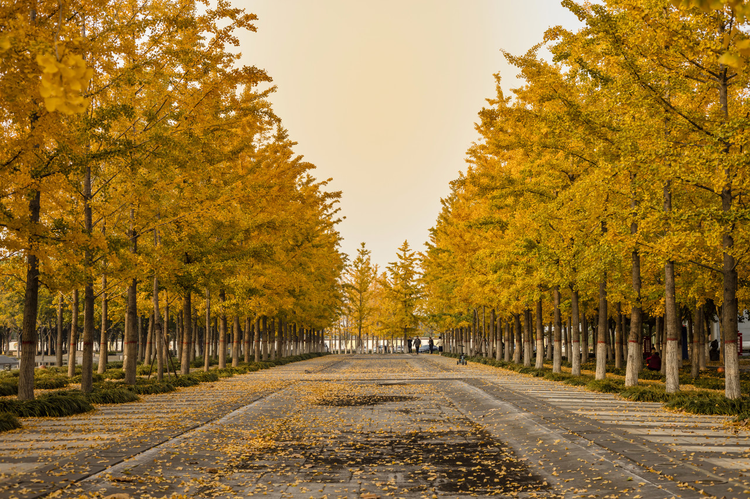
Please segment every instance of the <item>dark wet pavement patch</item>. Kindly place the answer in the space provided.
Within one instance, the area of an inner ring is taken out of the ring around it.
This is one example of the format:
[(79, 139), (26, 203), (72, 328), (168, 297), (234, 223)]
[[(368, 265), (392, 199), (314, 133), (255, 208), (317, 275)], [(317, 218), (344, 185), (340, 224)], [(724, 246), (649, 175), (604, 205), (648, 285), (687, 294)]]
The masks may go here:
[(544, 479), (536, 475), (501, 442), (496, 441), (482, 429), (476, 427), (468, 431), (450, 431), (438, 433), (407, 432), (403, 434), (383, 433), (374, 434), (340, 433), (336, 440), (323, 447), (296, 439), (278, 442), (279, 448), (270, 454), (246, 455), (244, 460), (235, 465), (233, 471), (260, 474), (271, 473), (280, 477), (287, 476), (309, 483), (343, 483), (356, 478), (379, 484), (386, 491), (390, 486), (393, 491), (409, 492), (432, 491), (444, 494), (471, 494), (490, 495), (540, 492), (548, 497), (548, 484)]
[(372, 406), (386, 403), (401, 402), (405, 402), (415, 400), (415, 397), (409, 396), (381, 395), (361, 395), (339, 394), (321, 397), (317, 401), (318, 405), (337, 407), (349, 407)]

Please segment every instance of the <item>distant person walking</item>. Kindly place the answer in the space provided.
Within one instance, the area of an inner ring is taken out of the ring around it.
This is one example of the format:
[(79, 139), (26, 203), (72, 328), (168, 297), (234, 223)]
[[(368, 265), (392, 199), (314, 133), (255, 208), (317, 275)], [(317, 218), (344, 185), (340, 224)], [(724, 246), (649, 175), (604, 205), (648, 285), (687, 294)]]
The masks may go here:
[(413, 343), (416, 353), (418, 356), (420, 345), (421, 347), (421, 341), (419, 337), (415, 337)]
[(407, 341), (407, 349), (408, 353), (411, 353), (412, 351), (412, 340), (410, 337)]
[(432, 337), (429, 337), (428, 343), (429, 347), (429, 353), (432, 354), (434, 349), (434, 342)]

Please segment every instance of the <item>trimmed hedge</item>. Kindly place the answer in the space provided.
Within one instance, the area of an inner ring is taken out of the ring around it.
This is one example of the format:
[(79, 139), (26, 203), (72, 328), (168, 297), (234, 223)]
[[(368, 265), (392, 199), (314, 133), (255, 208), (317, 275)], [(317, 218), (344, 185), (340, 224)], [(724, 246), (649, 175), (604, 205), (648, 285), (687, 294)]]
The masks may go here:
[(71, 391), (64, 391), (54, 392), (42, 395), (33, 400), (0, 399), (0, 412), (6, 412), (19, 417), (60, 417), (83, 413), (94, 410), (93, 406), (80, 391)]
[(21, 423), (20, 422), (15, 415), (7, 412), (0, 412), (0, 432), (10, 431), (21, 427)]
[(0, 397), (18, 394), (18, 385), (17, 380), (14, 382), (10, 382), (10, 380), (3, 380), (0, 384)]
[(98, 404), (115, 404), (133, 402), (139, 400), (140, 398), (135, 392), (126, 388), (117, 388), (113, 389), (103, 389), (95, 390), (85, 396), (91, 403)]
[(171, 392), (177, 390), (173, 384), (165, 382), (154, 382), (152, 383), (139, 383), (133, 386), (128, 386), (127, 389), (131, 390), (137, 394), (142, 395), (165, 393)]

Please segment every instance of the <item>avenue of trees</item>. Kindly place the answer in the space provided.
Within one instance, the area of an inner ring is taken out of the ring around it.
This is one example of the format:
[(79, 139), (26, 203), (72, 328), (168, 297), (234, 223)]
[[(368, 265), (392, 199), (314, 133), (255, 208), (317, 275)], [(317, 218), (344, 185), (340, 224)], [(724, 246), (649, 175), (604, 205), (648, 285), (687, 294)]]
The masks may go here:
[[(452, 183), (423, 258), (425, 309), (431, 321), (450, 332), (453, 344), (471, 345), (476, 352), (537, 366), (548, 356), (559, 373), (564, 341), (574, 374), (580, 374), (580, 359), (594, 350), (598, 380), (604, 377), (607, 358), (626, 368), (626, 386), (637, 384), (642, 361), (642, 337), (656, 331), (656, 348), (663, 351), (667, 393), (679, 390), (682, 325), (688, 326), (694, 376), (704, 367), (708, 326), (718, 316), (728, 399), (740, 397), (737, 333), (738, 316), (750, 306), (749, 258), (750, 130), (750, 39), (744, 2), (608, 0), (588, 5), (567, 0), (562, 2), (585, 24), (579, 31), (550, 28), (538, 45), (522, 56), (504, 55), (518, 70), (524, 84), (505, 97), (497, 75), (497, 93), (482, 110), (477, 128), (481, 138), (468, 152), (469, 168)], [(540, 57), (543, 48), (551, 52), (551, 58)], [(534, 338), (537, 342), (536, 359), (532, 358)]]
[[(269, 76), (260, 68), (238, 66), (237, 31), (254, 29), (255, 16), (221, 1), (211, 7), (189, 0), (151, 0), (133, 3), (88, 1), (38, 2), (20, 0), (0, 5), (0, 144), (1, 310), (5, 348), (10, 330), (20, 337), (21, 363), (18, 398), (33, 399), (34, 367), (41, 331), (46, 342), (43, 347), (62, 365), (66, 353), (71, 377), (75, 371), (77, 345), (82, 347), (82, 391), (92, 390), (92, 372), (106, 369), (106, 351), (119, 330), (127, 383), (135, 383), (137, 358), (157, 359), (159, 377), (163, 373), (167, 345), (177, 346), (184, 373), (197, 353), (217, 355), (222, 368), (229, 350), (234, 364), (240, 357), (276, 355), (285, 342), (305, 338), (321, 342), (321, 331), (337, 319), (341, 301), (340, 276), (344, 266), (336, 227), (338, 194), (310, 175), (314, 166), (295, 154), (294, 145), (270, 104)], [(94, 344), (105, 353), (94, 366)]]

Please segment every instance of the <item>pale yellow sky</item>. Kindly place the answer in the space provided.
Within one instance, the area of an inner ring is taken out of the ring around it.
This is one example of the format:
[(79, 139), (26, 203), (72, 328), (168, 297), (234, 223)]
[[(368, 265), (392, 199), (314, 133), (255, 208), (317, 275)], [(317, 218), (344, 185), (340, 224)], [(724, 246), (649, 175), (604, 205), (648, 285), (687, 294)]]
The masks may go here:
[(233, 4), (258, 15), (257, 32), (242, 36), (243, 63), (266, 69), (279, 89), (271, 101), (297, 145), (297, 152), (319, 167), (314, 174), (320, 179), (332, 177), (331, 189), (344, 191), (341, 207), (346, 220), (340, 225), (344, 251), (353, 256), (361, 241), (366, 242), (374, 262), (382, 267), (394, 260), (397, 247), (406, 239), (420, 252), (440, 209), (440, 198), (448, 194), (448, 184), (465, 166), (465, 152), (477, 136), (474, 129), (478, 111), (494, 93), (493, 73), (501, 71), (504, 92), (517, 85), (516, 71), (505, 63), (500, 48), (519, 55), (541, 40), (546, 29), (557, 24), (575, 28), (579, 21), (555, 0), (232, 0)]

